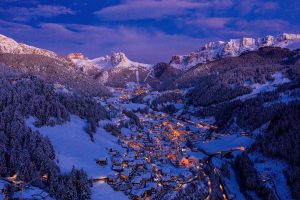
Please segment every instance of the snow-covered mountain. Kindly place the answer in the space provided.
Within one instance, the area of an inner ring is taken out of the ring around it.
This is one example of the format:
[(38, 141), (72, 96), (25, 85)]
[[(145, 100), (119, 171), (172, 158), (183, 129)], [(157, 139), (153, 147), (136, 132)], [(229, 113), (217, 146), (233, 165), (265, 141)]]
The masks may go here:
[(200, 63), (204, 63), (215, 60), (221, 58), (238, 56), (243, 53), (247, 51), (253, 51), (258, 49), (262, 47), (271, 46), (284, 48), (295, 49), (300, 48), (300, 34), (287, 34), (286, 33), (276, 36), (267, 36), (263, 38), (252, 38), (232, 39), (226, 42), (222, 41), (210, 42), (204, 45), (199, 51), (193, 52), (188, 55), (177, 55), (173, 56), (170, 62), (170, 66), (176, 69), (183, 70), (183, 71), (187, 70), (196, 65)]
[(110, 56), (108, 55), (91, 59), (88, 58), (81, 53), (72, 53), (67, 56), (67, 60), (69, 60), (76, 68), (93, 77), (98, 80), (102, 83), (111, 86), (122, 87), (126, 86), (126, 84), (134, 82), (135, 83), (145, 83), (147, 80), (152, 70), (152, 66), (148, 64), (141, 63), (132, 61), (122, 52), (118, 52)]
[(58, 57), (57, 54), (51, 51), (39, 48), (38, 48), (21, 43), (19, 43), (12, 39), (0, 34), (0, 53), (20, 54), (34, 54), (41, 55), (54, 58)]
[(121, 52), (117, 52), (110, 56), (108, 55), (91, 59), (88, 58), (81, 53), (72, 53), (67, 56), (71, 61), (73, 63), (84, 71), (86, 71), (94, 68), (106, 71), (111, 70), (116, 71), (124, 69), (134, 70), (138, 67), (148, 68), (152, 65), (140, 63), (132, 61), (126, 57), (128, 56)]
[[(132, 61), (122, 52), (115, 53), (109, 57), (108, 55), (91, 59), (85, 56), (81, 53), (72, 53), (67, 56), (60, 56), (51, 51), (23, 44), (3, 35), (0, 35), (0, 54), (10, 54), (3, 57), (2, 63), (14, 66), (20, 66), (16, 63), (17, 58), (22, 58), (22, 62), (29, 64), (33, 59), (33, 56), (36, 60), (32, 66), (40, 65), (35, 62), (43, 63), (46, 60), (52, 63), (51, 66), (62, 66), (57, 68), (66, 72), (71, 71), (75, 74), (77, 73), (88, 77), (99, 83), (111, 85), (124, 86), (129, 82), (142, 83), (147, 79), (148, 80), (150, 72), (152, 71), (152, 65)], [(44, 69), (51, 70), (44, 66), (40, 66)], [(27, 68), (20, 67), (21, 71)], [(45, 76), (51, 76), (50, 72), (49, 74), (45, 74)], [(14, 57), (9, 60), (8, 62), (8, 57)], [(35, 56), (43, 56), (38, 58)], [(41, 71), (36, 69), (34, 70)]]

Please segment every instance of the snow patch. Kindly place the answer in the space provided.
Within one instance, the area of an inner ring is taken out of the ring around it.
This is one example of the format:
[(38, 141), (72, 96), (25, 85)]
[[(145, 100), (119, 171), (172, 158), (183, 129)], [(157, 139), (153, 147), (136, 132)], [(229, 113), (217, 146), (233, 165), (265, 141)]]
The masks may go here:
[(273, 81), (269, 81), (264, 84), (254, 83), (256, 84), (251, 84), (245, 83), (244, 86), (247, 86), (252, 88), (252, 92), (248, 94), (243, 95), (236, 98), (233, 100), (239, 99), (242, 101), (255, 97), (259, 94), (262, 93), (264, 93), (276, 90), (278, 86), (287, 83), (291, 82), (290, 81), (287, 77), (286, 79), (281, 72), (276, 72), (271, 76), (275, 79)]
[(214, 153), (218, 152), (232, 149), (243, 146), (243, 147), (247, 148), (251, 146), (254, 141), (253, 139), (245, 136), (235, 135), (224, 135), (215, 140), (212, 140), (208, 142), (199, 143), (198, 148), (205, 150), (208, 153)]
[(260, 175), (262, 179), (266, 181), (266, 183), (270, 185), (270, 187), (275, 187), (278, 194), (281, 199), (292, 199), (291, 194), (291, 192), (286, 179), (284, 175), (285, 170), (288, 168), (287, 164), (283, 161), (276, 159), (267, 158), (262, 155), (258, 153), (251, 153), (253, 154), (249, 154), (250, 159), (254, 161), (254, 166)]
[(127, 104), (123, 104), (123, 107), (127, 110), (132, 111), (136, 111), (140, 109), (141, 109), (141, 110), (146, 108), (147, 106), (143, 104), (135, 103), (129, 103)]
[[(113, 148), (123, 152), (123, 150), (120, 146), (116, 144), (117, 138), (114, 137), (101, 128), (98, 128), (96, 133), (94, 136), (94, 142), (91, 141), (89, 136), (84, 130), (87, 124), (86, 120), (81, 119), (77, 116), (72, 115), (70, 121), (62, 125), (57, 125), (53, 127), (44, 126), (40, 128), (36, 128), (33, 124), (35, 120), (32, 116), (25, 123), (34, 130), (38, 130), (41, 134), (48, 137), (53, 145), (59, 161), (58, 164), (62, 172), (70, 172), (73, 166), (77, 168), (85, 170), (89, 177), (96, 178), (108, 175), (112, 173), (110, 160), (108, 158), (108, 165), (102, 167), (95, 163), (97, 159), (105, 157), (109, 158), (109, 156), (107, 148)], [(116, 199), (129, 199), (121, 192), (114, 192), (106, 183), (101, 184), (96, 184), (92, 191), (97, 193), (92, 194), (93, 199)], [(99, 190), (102, 191), (106, 191), (105, 193), (97, 192)]]

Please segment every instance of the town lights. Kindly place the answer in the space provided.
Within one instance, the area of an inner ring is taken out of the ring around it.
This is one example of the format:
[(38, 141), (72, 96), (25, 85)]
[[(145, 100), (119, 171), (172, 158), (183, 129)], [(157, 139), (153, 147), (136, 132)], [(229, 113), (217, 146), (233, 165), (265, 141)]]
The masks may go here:
[(244, 147), (239, 147), (238, 149), (242, 151), (245, 151), (246, 148)]

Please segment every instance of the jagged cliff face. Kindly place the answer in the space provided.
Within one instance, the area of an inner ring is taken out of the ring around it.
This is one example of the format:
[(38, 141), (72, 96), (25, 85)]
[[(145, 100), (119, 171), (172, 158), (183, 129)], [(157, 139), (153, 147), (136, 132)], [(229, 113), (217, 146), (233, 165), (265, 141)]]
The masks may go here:
[(12, 39), (0, 34), (0, 53), (22, 54), (32, 54), (41, 55), (54, 58), (58, 57), (57, 54), (51, 51), (34, 47), (20, 43), (19, 43)]
[(88, 60), (88, 58), (81, 53), (72, 53), (68, 55), (67, 58), (69, 58), (71, 60), (76, 60), (74, 59), (83, 60)]
[(87, 57), (80, 53), (74, 53), (70, 54), (66, 57), (70, 60), (76, 65), (82, 68), (94, 68), (103, 70), (107, 71), (108, 70), (115, 70), (124, 68), (134, 70), (139, 67), (149, 68), (150, 66), (151, 65), (136, 62), (132, 61), (129, 59), (127, 57), (124, 53), (121, 52), (115, 53), (110, 56), (108, 55), (92, 59), (88, 59)]
[(144, 84), (144, 80), (151, 71), (151, 65), (135, 62), (128, 59), (126, 55), (122, 52), (118, 52), (111, 55), (111, 56), (107, 55), (93, 59), (89, 59), (82, 54), (78, 53), (75, 53), (68, 55), (68, 59), (80, 70), (89, 75), (93, 76), (101, 82), (110, 86), (122, 87), (126, 86), (127, 83), (132, 82), (137, 82), (141, 81)]
[(267, 36), (263, 38), (258, 38), (256, 39), (252, 38), (232, 39), (227, 42), (220, 41), (207, 43), (201, 49), (196, 52), (193, 52), (188, 55), (179, 55), (173, 56), (170, 62), (171, 67), (185, 71), (196, 65), (200, 63), (204, 63), (215, 60), (221, 58), (238, 56), (243, 53), (247, 51), (251, 51), (256, 50), (262, 47), (270, 46), (293, 49), (300, 48), (300, 34), (284, 34), (277, 36)]

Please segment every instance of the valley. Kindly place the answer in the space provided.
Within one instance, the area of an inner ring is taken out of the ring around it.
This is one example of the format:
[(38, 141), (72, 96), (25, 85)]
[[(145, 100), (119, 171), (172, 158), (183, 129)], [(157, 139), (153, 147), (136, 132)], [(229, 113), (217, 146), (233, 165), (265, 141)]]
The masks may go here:
[(50, 51), (24, 45), (2, 35), (2, 54), (0, 54), (1, 93), (0, 104), (0, 155), (1, 161), (0, 197), (26, 199), (156, 199), (203, 199), (207, 200), (252, 199), (292, 199), (298, 195), (299, 149), (298, 118), (300, 93), (299, 50), (284, 48), (298, 43), (300, 35), (295, 34), (284, 34), (274, 37), (269, 36), (261, 39), (245, 38), (216, 43), (209, 43), (195, 54), (173, 57), (169, 63), (161, 63), (150, 65), (132, 61), (122, 53), (90, 59), (79, 53), (75, 53), (62, 57)]
[[(121, 135), (120, 144), (122, 144), (126, 150), (125, 155), (121, 155), (113, 156), (111, 160), (118, 159), (118, 162), (113, 164), (113, 167), (122, 166), (120, 174), (116, 177), (107, 179), (116, 190), (123, 190), (133, 198), (148, 197), (163, 199), (169, 196), (178, 195), (185, 190), (183, 188), (194, 186), (201, 194), (203, 198), (210, 199), (211, 192), (225, 199), (229, 196), (223, 191), (219, 191), (219, 188), (212, 188), (209, 176), (219, 176), (217, 175), (207, 175), (212, 173), (213, 168), (217, 174), (217, 169), (212, 165), (210, 159), (215, 155), (211, 154), (203, 154), (194, 144), (204, 141), (209, 142), (210, 140), (205, 138), (209, 137), (209, 132), (213, 126), (208, 124), (200, 123), (183, 118), (179, 116), (175, 117), (166, 113), (150, 110), (148, 114), (136, 113), (136, 115), (140, 121), (142, 130), (129, 129), (127, 135)], [(194, 131), (186, 131), (191, 128)]]
[[(67, 128), (60, 127), (44, 128), (35, 129), (49, 136), (58, 154), (58, 163), (61, 168), (67, 171), (71, 169), (73, 165), (84, 168), (94, 185), (92, 192), (96, 194), (108, 185), (117, 192), (102, 193), (99, 197), (92, 195), (95, 199), (117, 198), (122, 199), (180, 199), (184, 197), (206, 199), (245, 199), (238, 185), (236, 176), (231, 164), (237, 156), (248, 149), (254, 141), (255, 136), (245, 132), (227, 134), (215, 133), (216, 127), (213, 117), (201, 119), (192, 115), (193, 108), (188, 108), (181, 103), (177, 103), (179, 111), (173, 114), (153, 110), (149, 108), (149, 104), (133, 103), (132, 99), (137, 95), (143, 94), (153, 96), (157, 92), (148, 92), (147, 87), (139, 86), (131, 88), (112, 88), (113, 97), (98, 101), (107, 108), (112, 115), (110, 120), (100, 121), (100, 129), (96, 132), (93, 143), (81, 127), (85, 126), (82, 120), (73, 118)], [(285, 182), (275, 180), (276, 184), (270, 188), (276, 192), (277, 187), (287, 187)], [(62, 134), (67, 134), (65, 139), (52, 135), (54, 132)], [(266, 169), (262, 169), (261, 176), (266, 176)], [(71, 150), (73, 145), (80, 149), (76, 151)], [(71, 132), (75, 133), (72, 137), (66, 133)], [(182, 95), (183, 90), (176, 91)]]
[[(103, 177), (106, 182), (117, 191), (122, 191), (132, 199), (148, 198), (153, 199), (180, 199), (184, 197), (206, 199), (243, 199), (241, 192), (237, 185), (227, 184), (225, 183), (234, 178), (235, 171), (231, 170), (231, 178), (225, 175), (223, 168), (231, 163), (237, 155), (248, 149), (254, 141), (254, 137), (245, 132), (230, 134), (219, 134), (214, 131), (218, 128), (214, 125), (214, 118), (199, 119), (185, 110), (184, 105), (179, 103), (177, 106), (181, 108), (176, 114), (170, 114), (150, 109), (146, 111), (147, 105), (143, 104), (137, 104), (130, 102), (136, 93), (141, 94), (136, 90), (142, 90), (141, 85), (134, 90), (118, 89), (116, 96), (108, 101), (111, 108), (121, 111), (114, 120), (114, 126), (122, 124), (129, 128), (122, 128), (119, 133), (112, 131), (118, 139), (117, 143), (124, 149), (121, 152), (113, 148), (109, 148), (108, 156), (99, 160), (99, 164), (110, 159), (111, 168), (115, 173)], [(136, 118), (130, 118), (128, 124), (128, 114), (125, 112), (133, 112)], [(276, 192), (276, 186), (270, 188)], [(179, 90), (177, 92), (182, 94), (184, 92)], [(193, 195), (187, 191), (194, 191)], [(284, 182), (280, 185), (287, 185)], [(266, 173), (263, 170), (261, 174)]]

